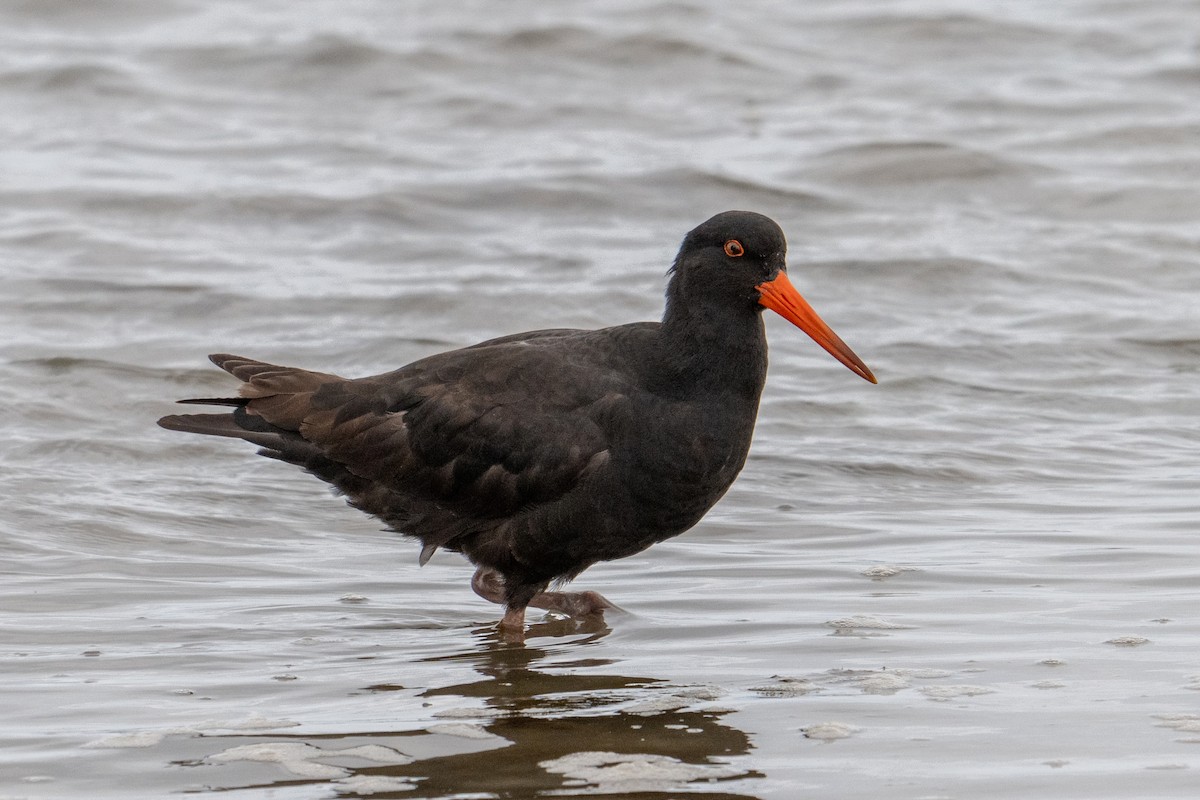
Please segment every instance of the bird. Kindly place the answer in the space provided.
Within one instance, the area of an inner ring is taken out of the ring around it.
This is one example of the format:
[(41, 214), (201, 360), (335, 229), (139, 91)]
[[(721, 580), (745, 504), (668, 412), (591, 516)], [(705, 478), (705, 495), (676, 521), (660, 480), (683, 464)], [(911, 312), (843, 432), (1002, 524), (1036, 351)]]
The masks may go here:
[(593, 564), (627, 557), (694, 527), (728, 490), (746, 462), (767, 370), (767, 349), (763, 311), (769, 309), (794, 324), (851, 371), (873, 384), (878, 382), (868, 367), (813, 310), (787, 277), (785, 233), (773, 219), (753, 211), (724, 211), (688, 231), (669, 271), (663, 319), (592, 330), (550, 329), (512, 334), (423, 358), (391, 372), (353, 379), (226, 354), (210, 355), (210, 361), (242, 382), (237, 396), (177, 401), (231, 407), (227, 412), (165, 415), (157, 423), (170, 430), (246, 440), (265, 456), (302, 467), (343, 494), (347, 502), (421, 545), (420, 566), (439, 549), (460, 553), (476, 567), (470, 586), (480, 596), (505, 608), (497, 628), (512, 640), (524, 641), (526, 608), (535, 607), (581, 618), (616, 607), (598, 592), (555, 592)]

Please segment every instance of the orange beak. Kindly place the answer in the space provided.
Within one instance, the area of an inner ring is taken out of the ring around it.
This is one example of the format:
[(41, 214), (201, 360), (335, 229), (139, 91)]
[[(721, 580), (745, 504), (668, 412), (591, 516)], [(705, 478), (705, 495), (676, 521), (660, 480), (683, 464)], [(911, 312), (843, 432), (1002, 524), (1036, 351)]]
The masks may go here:
[(878, 382), (870, 370), (858, 357), (817, 314), (791, 283), (785, 272), (780, 271), (775, 279), (759, 284), (756, 288), (760, 293), (759, 304), (777, 313), (798, 327), (841, 363), (860, 376), (874, 384)]

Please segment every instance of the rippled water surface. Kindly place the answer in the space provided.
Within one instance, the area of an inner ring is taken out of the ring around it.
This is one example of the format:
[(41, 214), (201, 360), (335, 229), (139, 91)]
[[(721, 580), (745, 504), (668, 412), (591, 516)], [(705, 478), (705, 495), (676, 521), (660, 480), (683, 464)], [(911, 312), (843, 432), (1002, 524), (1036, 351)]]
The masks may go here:
[[(159, 798), (187, 791), (233, 798), (609, 796), (660, 800), (698, 792), (718, 798), (1195, 798), (1200, 782), (1200, 10), (1190, 1), (736, 3), (459, 3), (29, 0), (0, 8), (0, 569), (0, 797)], [(727, 207), (767, 212), (788, 231), (792, 279), (881, 378), (876, 388), (852, 376), (780, 319), (768, 320), (773, 359), (753, 451), (740, 482), (690, 534), (580, 577), (627, 610), (595, 626), (536, 616), (525, 648), (498, 641), (495, 611), (469, 591), (469, 566), (449, 553), (418, 569), (416, 548), (330, 496), (316, 480), (234, 442), (176, 435), (153, 426), (175, 398), (227, 392), (233, 382), (203, 357), (221, 351), (358, 376), (506, 332), (556, 326), (593, 327), (658, 316), (666, 267), (688, 228)]]

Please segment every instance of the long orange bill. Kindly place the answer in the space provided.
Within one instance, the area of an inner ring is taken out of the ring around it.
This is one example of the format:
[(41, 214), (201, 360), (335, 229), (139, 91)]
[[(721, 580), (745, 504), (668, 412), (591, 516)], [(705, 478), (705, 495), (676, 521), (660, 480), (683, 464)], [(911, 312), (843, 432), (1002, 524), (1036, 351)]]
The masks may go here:
[(798, 327), (840, 362), (858, 375), (874, 384), (877, 380), (870, 370), (861, 360), (832, 330), (817, 314), (791, 283), (785, 272), (780, 271), (775, 279), (759, 284), (756, 288), (760, 293), (759, 304), (777, 313)]

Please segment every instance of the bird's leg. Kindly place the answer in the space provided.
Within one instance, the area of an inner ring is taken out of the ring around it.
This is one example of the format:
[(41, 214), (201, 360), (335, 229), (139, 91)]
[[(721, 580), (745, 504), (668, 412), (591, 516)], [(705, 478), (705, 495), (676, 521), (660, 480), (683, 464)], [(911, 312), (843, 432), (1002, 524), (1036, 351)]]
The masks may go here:
[(476, 594), (490, 602), (502, 605), (507, 603), (503, 578), (499, 573), (491, 569), (480, 566), (475, 572), (471, 581), (471, 587)]
[(476, 594), (490, 602), (506, 606), (506, 610), (498, 626), (504, 641), (513, 643), (524, 642), (525, 614), (525, 606), (515, 607), (508, 604), (503, 579), (499, 572), (480, 566), (472, 577), (471, 585)]
[(525, 623), (524, 617), (525, 613), (525, 607), (515, 608), (510, 606), (506, 608), (505, 613), (498, 625), (501, 631), (509, 635), (515, 634), (523, 638)]
[[(506, 606), (506, 611), (498, 626), (508, 641), (523, 641), (525, 606), (517, 607), (509, 604), (503, 578), (497, 571), (484, 567), (478, 567), (472, 578), (471, 585), (476, 594), (490, 602)], [(546, 591), (533, 595), (527, 606), (560, 613), (573, 618), (600, 613), (607, 609), (620, 609), (596, 591), (569, 592)]]
[(556, 592), (546, 591), (536, 595), (529, 601), (529, 606), (541, 609), (558, 612), (571, 617), (577, 617), (600, 613), (607, 609), (619, 609), (596, 591), (568, 592)]

